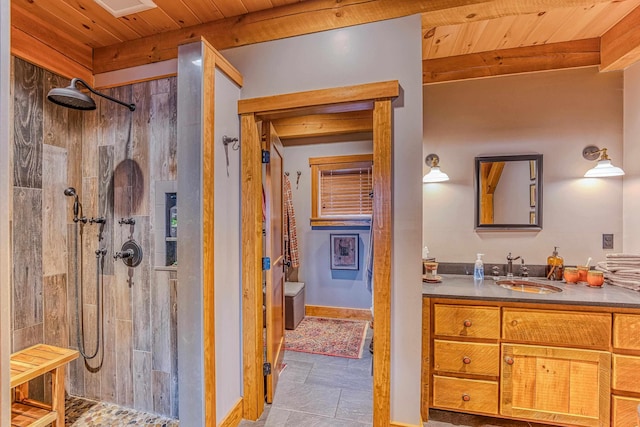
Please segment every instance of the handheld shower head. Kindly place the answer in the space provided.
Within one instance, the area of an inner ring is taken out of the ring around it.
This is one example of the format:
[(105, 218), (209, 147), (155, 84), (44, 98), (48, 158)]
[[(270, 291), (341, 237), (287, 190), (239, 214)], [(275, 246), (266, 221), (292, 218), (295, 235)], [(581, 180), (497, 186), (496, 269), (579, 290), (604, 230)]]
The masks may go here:
[(74, 197), (73, 212), (74, 216), (73, 220), (74, 222), (78, 222), (78, 217), (80, 208), (79, 203), (78, 196), (74, 187), (69, 187), (64, 190), (64, 194), (65, 196)]

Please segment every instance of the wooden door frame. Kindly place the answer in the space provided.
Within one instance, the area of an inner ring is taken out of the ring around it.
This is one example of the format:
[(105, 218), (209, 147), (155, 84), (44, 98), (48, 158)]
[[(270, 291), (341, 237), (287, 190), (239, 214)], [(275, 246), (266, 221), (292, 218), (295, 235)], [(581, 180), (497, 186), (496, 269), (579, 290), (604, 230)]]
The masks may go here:
[(238, 112), (241, 116), (241, 142), (242, 158), (241, 171), (242, 257), (243, 381), (244, 385), (243, 418), (256, 421), (264, 410), (264, 391), (262, 369), (263, 358), (261, 257), (262, 253), (262, 183), (261, 138), (257, 130), (258, 120), (316, 114), (373, 110), (373, 189), (374, 195), (372, 228), (374, 253), (374, 311), (375, 327), (373, 331), (375, 350), (373, 361), (373, 427), (389, 426), (390, 420), (391, 284), (392, 238), (392, 122), (392, 99), (399, 95), (399, 81), (383, 82), (240, 100), (238, 104)]

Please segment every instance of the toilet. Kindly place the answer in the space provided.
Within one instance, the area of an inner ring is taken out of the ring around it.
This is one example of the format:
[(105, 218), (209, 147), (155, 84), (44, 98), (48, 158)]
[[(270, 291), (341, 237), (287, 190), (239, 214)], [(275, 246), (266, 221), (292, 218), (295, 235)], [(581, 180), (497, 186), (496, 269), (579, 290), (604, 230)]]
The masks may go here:
[(294, 330), (305, 316), (305, 286), (304, 282), (285, 282), (285, 329)]

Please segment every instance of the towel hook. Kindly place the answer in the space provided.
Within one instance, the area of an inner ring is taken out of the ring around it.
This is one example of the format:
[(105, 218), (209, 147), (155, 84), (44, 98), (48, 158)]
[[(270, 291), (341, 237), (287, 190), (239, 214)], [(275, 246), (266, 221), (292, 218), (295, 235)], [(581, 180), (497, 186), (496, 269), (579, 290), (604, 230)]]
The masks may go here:
[(298, 189), (298, 185), (299, 183), (300, 177), (302, 173), (299, 169), (296, 173), (297, 174), (296, 185), (296, 189)]
[(232, 143), (232, 148), (235, 152), (239, 149), (239, 145), (238, 138), (236, 137), (230, 137), (226, 135), (224, 135), (222, 139), (223, 144), (224, 146), (226, 159), (227, 175), (229, 178), (229, 162), (228, 145)]
[(226, 135), (224, 135), (222, 139), (223, 144), (224, 144), (226, 148), (229, 144), (233, 144), (232, 147), (233, 150), (236, 151), (239, 149), (239, 139), (236, 137), (230, 137)]

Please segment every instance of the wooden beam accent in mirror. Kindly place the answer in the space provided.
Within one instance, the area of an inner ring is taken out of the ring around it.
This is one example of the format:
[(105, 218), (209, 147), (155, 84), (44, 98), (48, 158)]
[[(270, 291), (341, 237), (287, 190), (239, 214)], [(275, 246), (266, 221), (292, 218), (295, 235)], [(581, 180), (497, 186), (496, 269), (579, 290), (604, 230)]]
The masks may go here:
[(486, 230), (540, 230), (542, 226), (542, 155), (536, 154), (527, 155), (491, 156), (475, 157), (475, 231)]
[(600, 64), (600, 38), (595, 38), (587, 39), (490, 51), (440, 58), (431, 59), (423, 61), (423, 84), (427, 84), (469, 79), (530, 72), (591, 66)]
[(494, 224), (494, 212), (493, 197), (501, 176), (505, 163), (503, 162), (486, 162), (481, 164), (480, 177), (481, 175), (481, 195), (481, 224)]

